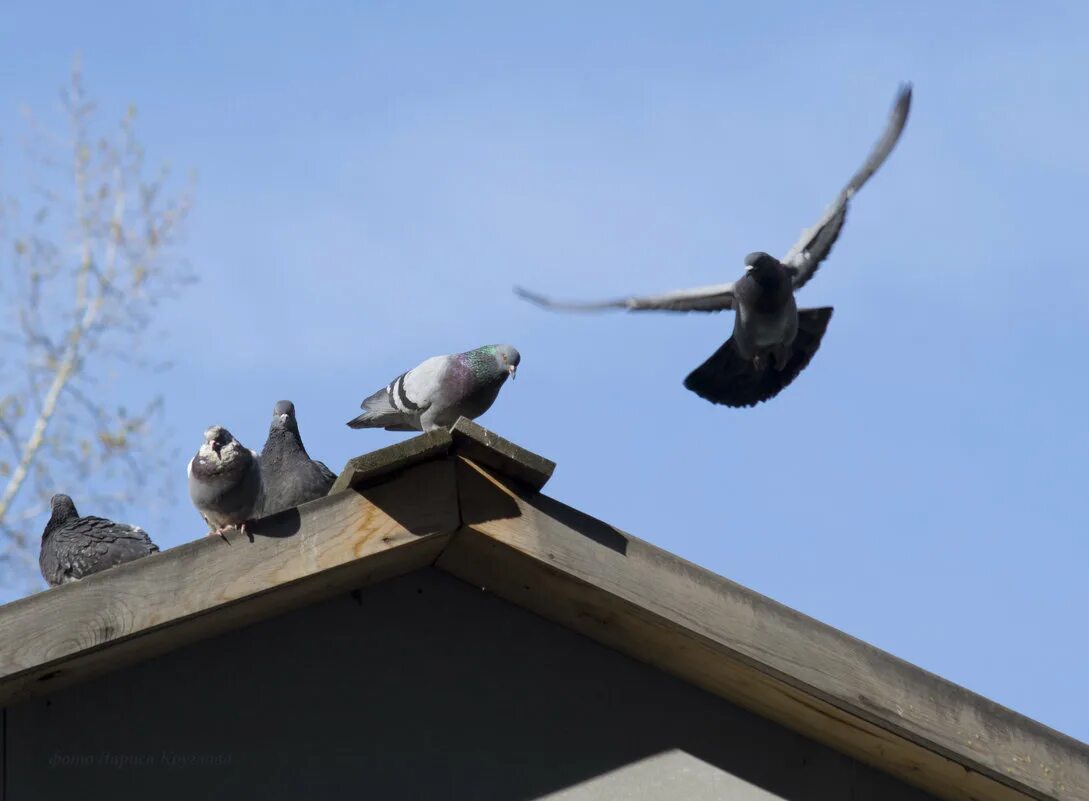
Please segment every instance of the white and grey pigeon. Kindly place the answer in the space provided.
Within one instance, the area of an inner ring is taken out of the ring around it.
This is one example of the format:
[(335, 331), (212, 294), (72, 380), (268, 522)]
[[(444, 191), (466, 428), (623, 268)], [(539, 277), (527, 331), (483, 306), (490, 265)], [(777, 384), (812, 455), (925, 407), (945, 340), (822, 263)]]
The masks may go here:
[(310, 458), (303, 444), (297, 423), (294, 404), (290, 401), (283, 400), (275, 404), (268, 437), (259, 457), (263, 488), (262, 499), (258, 516), (264, 517), (325, 496), (335, 482), (336, 476), (324, 463)]
[(71, 498), (63, 494), (55, 494), (51, 499), (51, 516), (43, 531), (39, 563), (42, 575), (48, 585), (55, 586), (77, 580), (119, 564), (132, 561), (159, 551), (146, 532), (140, 528), (94, 516), (80, 516)]
[(188, 467), (189, 494), (194, 505), (211, 529), (209, 533), (224, 536), (226, 530), (233, 527), (245, 532), (245, 524), (255, 519), (260, 500), (262, 486), (259, 459), (253, 451), (244, 447), (225, 427), (210, 426), (204, 433), (204, 440), (197, 453), (190, 461)]
[(781, 261), (763, 252), (750, 253), (745, 259), (746, 273), (737, 281), (643, 297), (633, 297), (596, 303), (561, 303), (517, 287), (515, 293), (546, 308), (582, 311), (611, 309), (714, 312), (735, 309), (733, 336), (684, 380), (685, 387), (711, 402), (736, 407), (752, 406), (776, 396), (804, 369), (818, 349), (832, 314), (832, 307), (798, 309), (793, 293), (807, 283), (831, 250), (843, 226), (850, 199), (879, 168), (897, 143), (908, 117), (912, 94), (910, 83), (901, 87), (884, 133), (862, 165), (813, 227), (806, 229)]
[(507, 378), (514, 377), (520, 361), (520, 354), (512, 345), (485, 345), (463, 353), (432, 357), (393, 380), (389, 385), (371, 395), (362, 402), (363, 413), (347, 423), (350, 428), (384, 428), (391, 431), (428, 431), (451, 426), (462, 416), (472, 420), (490, 409)]

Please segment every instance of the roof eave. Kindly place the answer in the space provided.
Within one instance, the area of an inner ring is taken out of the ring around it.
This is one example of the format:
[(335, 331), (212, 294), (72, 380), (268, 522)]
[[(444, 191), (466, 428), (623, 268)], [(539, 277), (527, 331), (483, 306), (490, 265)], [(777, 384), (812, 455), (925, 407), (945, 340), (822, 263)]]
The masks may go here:
[(433, 432), (350, 461), (330, 496), (258, 522), (252, 542), (241, 536), (203, 539), (0, 607), (0, 704), (9, 704), (273, 615), (432, 564), (439, 568), (935, 794), (948, 800), (1089, 799), (1089, 748), (1083, 744), (540, 494), (555, 465), (463, 419), (451, 432)]

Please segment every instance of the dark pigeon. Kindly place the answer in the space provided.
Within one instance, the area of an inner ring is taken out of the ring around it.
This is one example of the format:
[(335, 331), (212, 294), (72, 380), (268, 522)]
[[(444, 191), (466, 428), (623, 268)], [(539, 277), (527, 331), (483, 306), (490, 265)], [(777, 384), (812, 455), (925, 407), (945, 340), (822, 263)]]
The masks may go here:
[(508, 377), (514, 377), (520, 361), (520, 353), (511, 345), (486, 345), (464, 353), (432, 357), (397, 378), (387, 386), (362, 401), (363, 413), (347, 423), (350, 428), (384, 428), (391, 431), (427, 431), (451, 427), (462, 416), (473, 420), (490, 408)]
[(279, 401), (275, 406), (267, 440), (260, 455), (260, 466), (263, 484), (263, 498), (258, 516), (263, 517), (326, 496), (337, 476), (323, 463), (310, 458), (302, 442), (296, 418), (294, 404), (289, 401)]
[(226, 530), (233, 527), (245, 532), (245, 524), (255, 519), (261, 496), (261, 478), (259, 461), (255, 453), (245, 447), (223, 426), (212, 426), (205, 431), (203, 443), (188, 465), (188, 481), (190, 497), (194, 505), (211, 529), (209, 533), (223, 536)]
[(137, 527), (94, 516), (80, 517), (71, 498), (63, 494), (55, 494), (51, 500), (51, 516), (43, 532), (39, 563), (43, 578), (51, 587), (77, 580), (119, 564), (132, 561), (159, 551), (146, 532)]
[(713, 403), (736, 407), (752, 406), (775, 396), (795, 379), (818, 350), (832, 314), (831, 306), (798, 310), (793, 293), (807, 283), (831, 250), (843, 226), (850, 199), (878, 169), (897, 143), (908, 117), (912, 95), (910, 84), (901, 87), (884, 134), (863, 164), (814, 226), (806, 230), (781, 261), (763, 252), (750, 253), (745, 260), (746, 272), (738, 281), (644, 297), (633, 297), (597, 303), (560, 303), (517, 287), (514, 291), (523, 297), (546, 308), (585, 311), (612, 309), (716, 312), (735, 309), (733, 336), (684, 380), (685, 387)]

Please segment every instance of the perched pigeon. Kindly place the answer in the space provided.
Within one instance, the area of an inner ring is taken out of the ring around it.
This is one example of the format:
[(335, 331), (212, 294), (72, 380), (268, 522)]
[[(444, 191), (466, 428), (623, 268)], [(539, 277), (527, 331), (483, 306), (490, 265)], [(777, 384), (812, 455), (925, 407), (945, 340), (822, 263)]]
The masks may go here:
[(336, 479), (335, 475), (324, 463), (310, 459), (302, 442), (295, 414), (294, 404), (290, 401), (279, 401), (274, 408), (268, 438), (260, 455), (260, 467), (263, 484), (263, 497), (258, 516), (263, 517), (291, 508), (326, 495)]
[(48, 584), (55, 586), (79, 579), (122, 563), (132, 561), (159, 551), (146, 532), (137, 527), (92, 516), (80, 517), (71, 498), (63, 494), (56, 494), (51, 499), (51, 516), (43, 532), (39, 562), (42, 575)]
[(781, 261), (763, 252), (750, 253), (745, 260), (746, 272), (738, 281), (644, 297), (634, 297), (597, 303), (560, 303), (516, 287), (515, 292), (543, 307), (572, 310), (597, 310), (618, 308), (636, 311), (649, 310), (714, 312), (735, 309), (733, 336), (685, 380), (685, 387), (711, 402), (736, 407), (752, 406), (773, 397), (793, 381), (818, 350), (833, 311), (831, 307), (798, 310), (793, 292), (805, 285), (831, 250), (844, 223), (850, 199), (881, 166), (897, 142), (907, 120), (912, 96), (910, 84), (901, 88), (885, 132), (864, 163), (813, 227), (809, 227)]
[(508, 376), (514, 378), (521, 354), (511, 345), (487, 345), (464, 353), (432, 357), (397, 378), (386, 387), (374, 393), (362, 402), (363, 413), (347, 423), (350, 428), (384, 428), (391, 431), (429, 431), (442, 427), (450, 427), (462, 416), (473, 420), (491, 407)]
[(229, 431), (221, 426), (212, 426), (205, 431), (203, 443), (188, 465), (188, 481), (190, 497), (198, 511), (211, 529), (209, 533), (224, 536), (224, 531), (232, 527), (245, 531), (245, 524), (255, 518), (261, 495), (261, 477), (259, 461), (256, 454), (243, 446)]

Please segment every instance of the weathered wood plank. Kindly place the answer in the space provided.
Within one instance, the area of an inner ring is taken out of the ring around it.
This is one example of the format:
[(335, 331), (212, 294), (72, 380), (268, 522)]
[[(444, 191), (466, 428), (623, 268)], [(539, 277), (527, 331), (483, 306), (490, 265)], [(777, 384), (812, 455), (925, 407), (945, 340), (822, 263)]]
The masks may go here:
[(548, 498), (507, 484), (477, 466), (459, 459), (458, 481), (465, 527), (452, 539), (435, 566), (632, 656), (671, 673), (944, 798), (959, 801), (1013, 801), (1027, 798), (1089, 800), (1089, 747), (736, 584), (708, 572)]
[(252, 541), (233, 531), (228, 542), (210, 537), (8, 604), (0, 612), (0, 705), (93, 675), (278, 613), (347, 590), (431, 564), (460, 522), (452, 461), (443, 459), (414, 466), (391, 481), (358, 491), (350, 490), (275, 515), (257, 523)]
[(555, 463), (525, 449), (466, 418), (460, 418), (450, 431), (441, 429), (416, 436), (404, 441), (354, 458), (348, 461), (328, 494), (333, 494), (354, 486), (361, 486), (418, 463), (430, 460), (452, 451), (473, 459), (478, 463), (516, 480), (534, 489), (539, 489), (547, 483), (555, 468)]
[(556, 467), (555, 463), (521, 447), (468, 419), (463, 417), (456, 422), (451, 431), (456, 453), (500, 474), (514, 479), (534, 490), (540, 490), (550, 478)]
[(405, 469), (415, 464), (430, 460), (449, 451), (452, 444), (451, 434), (444, 429), (439, 429), (351, 459), (346, 464), (328, 494), (334, 494), (354, 486), (360, 486), (393, 472)]

